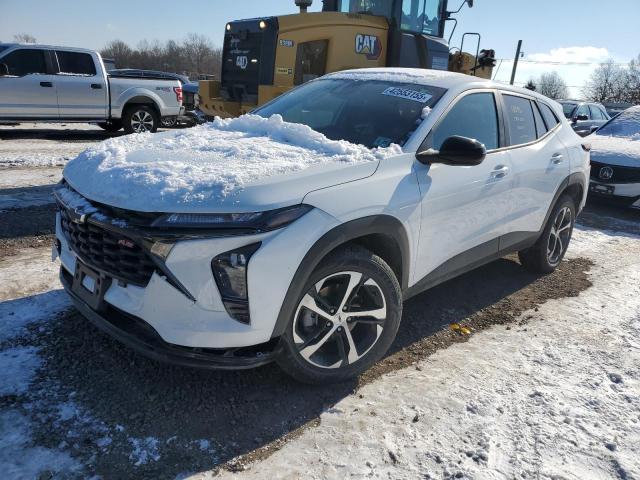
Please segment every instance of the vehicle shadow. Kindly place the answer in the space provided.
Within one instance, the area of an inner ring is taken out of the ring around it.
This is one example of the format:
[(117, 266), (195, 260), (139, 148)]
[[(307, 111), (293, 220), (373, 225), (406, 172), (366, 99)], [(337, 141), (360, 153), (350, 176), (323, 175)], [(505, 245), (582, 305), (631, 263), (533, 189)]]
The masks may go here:
[[(73, 124), (61, 124), (63, 128), (55, 128), (47, 127), (46, 124), (38, 124), (38, 126), (33, 128), (26, 128), (22, 124), (12, 126), (0, 126), (0, 140), (45, 140), (69, 142), (83, 142), (100, 141), (125, 135), (124, 131), (112, 132), (107, 132), (96, 126), (92, 126), (88, 127), (83, 124), (83, 129)], [(34, 125), (32, 124), (23, 124), (26, 125)]]
[[(244, 371), (205, 371), (159, 364), (130, 351), (97, 330), (74, 311), (55, 324), (52, 334), (46, 337), (42, 352), (47, 361), (43, 375), (57, 380), (65, 393), (74, 392), (74, 400), (86, 408), (91, 415), (106, 425), (123, 427), (123, 433), (112, 432), (113, 441), (107, 453), (97, 450), (87, 453), (96, 456), (95, 473), (107, 477), (129, 477), (134, 474), (128, 456), (131, 452), (131, 438), (154, 438), (159, 440), (162, 462), (150, 462), (135, 469), (135, 474), (163, 478), (173, 478), (182, 472), (206, 470), (276, 441), (318, 418), (320, 414), (354, 391), (359, 381), (329, 386), (312, 386), (300, 384), (290, 379), (275, 365)], [(438, 332), (450, 332), (448, 326), (455, 322), (462, 323), (473, 314), (527, 287), (540, 278), (523, 270), (514, 259), (502, 259), (433, 289), (406, 302), (401, 326), (391, 352), (369, 374), (368, 380), (385, 372), (408, 366), (414, 357), (395, 354), (416, 347), (419, 359), (442, 347), (442, 343), (424, 344), (425, 340)], [(67, 430), (48, 427), (46, 433), (52, 442), (64, 440)], [(202, 439), (210, 440), (214, 453), (205, 452), (187, 447)]]

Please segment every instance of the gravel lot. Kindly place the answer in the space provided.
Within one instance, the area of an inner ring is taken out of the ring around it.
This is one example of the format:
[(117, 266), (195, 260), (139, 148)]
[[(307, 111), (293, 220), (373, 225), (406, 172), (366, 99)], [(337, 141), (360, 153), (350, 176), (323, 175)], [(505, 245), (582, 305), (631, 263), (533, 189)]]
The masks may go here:
[[(514, 257), (508, 257), (417, 296), (406, 304), (401, 327), (391, 353), (357, 381), (333, 387), (310, 387), (294, 383), (275, 366), (240, 372), (207, 372), (157, 364), (127, 350), (91, 326), (71, 308), (57, 281), (57, 265), (50, 263), (54, 208), (47, 196), (60, 177), (62, 163), (89, 144), (110, 137), (94, 126), (32, 128), (0, 126), (0, 197), (0, 366), (10, 373), (0, 374), (0, 462), (10, 478), (85, 478), (94, 474), (106, 478), (184, 478), (196, 472), (242, 469), (245, 464), (261, 460), (319, 423), (320, 415), (369, 386), (387, 378), (390, 372), (400, 372), (467, 339), (448, 328), (451, 323), (465, 324), (476, 335), (495, 324), (526, 324), (526, 312), (535, 311), (548, 300), (574, 297), (592, 286), (588, 273), (594, 261), (588, 256), (570, 258), (552, 275), (541, 277), (524, 272)], [(584, 212), (579, 222), (590, 229), (614, 229), (622, 236), (640, 235), (640, 212), (624, 211), (594, 204)]]

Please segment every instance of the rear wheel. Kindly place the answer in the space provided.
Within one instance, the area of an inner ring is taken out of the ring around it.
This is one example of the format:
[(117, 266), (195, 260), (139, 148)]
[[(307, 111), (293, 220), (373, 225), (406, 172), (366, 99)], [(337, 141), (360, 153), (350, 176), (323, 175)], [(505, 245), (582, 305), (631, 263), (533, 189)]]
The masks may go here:
[(574, 202), (570, 197), (565, 195), (560, 198), (553, 209), (541, 236), (531, 248), (519, 252), (519, 258), (523, 266), (529, 270), (538, 273), (550, 273), (554, 271), (563, 259), (568, 247), (571, 238), (575, 220), (575, 206)]
[(314, 271), (307, 283), (281, 341), (283, 346), (278, 362), (285, 371), (298, 380), (307, 383), (330, 383), (342, 381), (356, 376), (368, 368), (386, 353), (396, 335), (401, 320), (402, 302), (400, 287), (393, 271), (381, 258), (360, 247), (349, 247), (323, 260), (322, 266)]
[(123, 120), (125, 131), (128, 133), (140, 133), (149, 132), (153, 133), (157, 131), (160, 123), (160, 118), (157, 112), (152, 108), (146, 105), (135, 105), (127, 108), (124, 113)]
[(172, 116), (174, 117), (164, 117), (161, 119), (161, 123), (162, 127), (167, 128), (173, 128), (177, 126), (178, 122), (178, 117)]

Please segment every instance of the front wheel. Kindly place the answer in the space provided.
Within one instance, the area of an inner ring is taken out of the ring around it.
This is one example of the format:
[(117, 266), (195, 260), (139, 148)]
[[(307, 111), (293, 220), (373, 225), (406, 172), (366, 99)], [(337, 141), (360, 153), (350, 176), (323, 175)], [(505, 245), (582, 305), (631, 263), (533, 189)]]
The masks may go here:
[(135, 105), (127, 108), (124, 113), (123, 120), (124, 128), (127, 133), (142, 133), (146, 132), (155, 133), (160, 125), (160, 118), (157, 112), (152, 108), (146, 105)]
[(277, 360), (282, 369), (299, 381), (316, 384), (340, 382), (356, 376), (371, 366), (386, 353), (395, 338), (400, 322), (402, 310), (402, 298), (399, 283), (393, 271), (381, 258), (362, 248), (354, 246), (341, 250), (327, 258), (312, 274), (305, 285), (304, 292), (297, 301), (297, 306), (281, 339), (282, 349)]
[(568, 196), (564, 195), (558, 201), (554, 207), (545, 227), (540, 237), (533, 246), (525, 250), (519, 252), (519, 258), (522, 265), (529, 270), (538, 273), (551, 273), (557, 268), (566, 253), (571, 238), (576, 216), (576, 209), (574, 201)]

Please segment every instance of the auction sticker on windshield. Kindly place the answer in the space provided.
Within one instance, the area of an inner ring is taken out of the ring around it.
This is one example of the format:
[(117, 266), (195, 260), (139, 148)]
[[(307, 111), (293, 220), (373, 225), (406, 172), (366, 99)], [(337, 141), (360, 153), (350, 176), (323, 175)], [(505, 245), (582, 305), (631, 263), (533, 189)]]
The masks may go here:
[(392, 96), (414, 101), (421, 103), (426, 103), (433, 97), (428, 93), (405, 88), (395, 87), (390, 87), (381, 93), (384, 95)]

